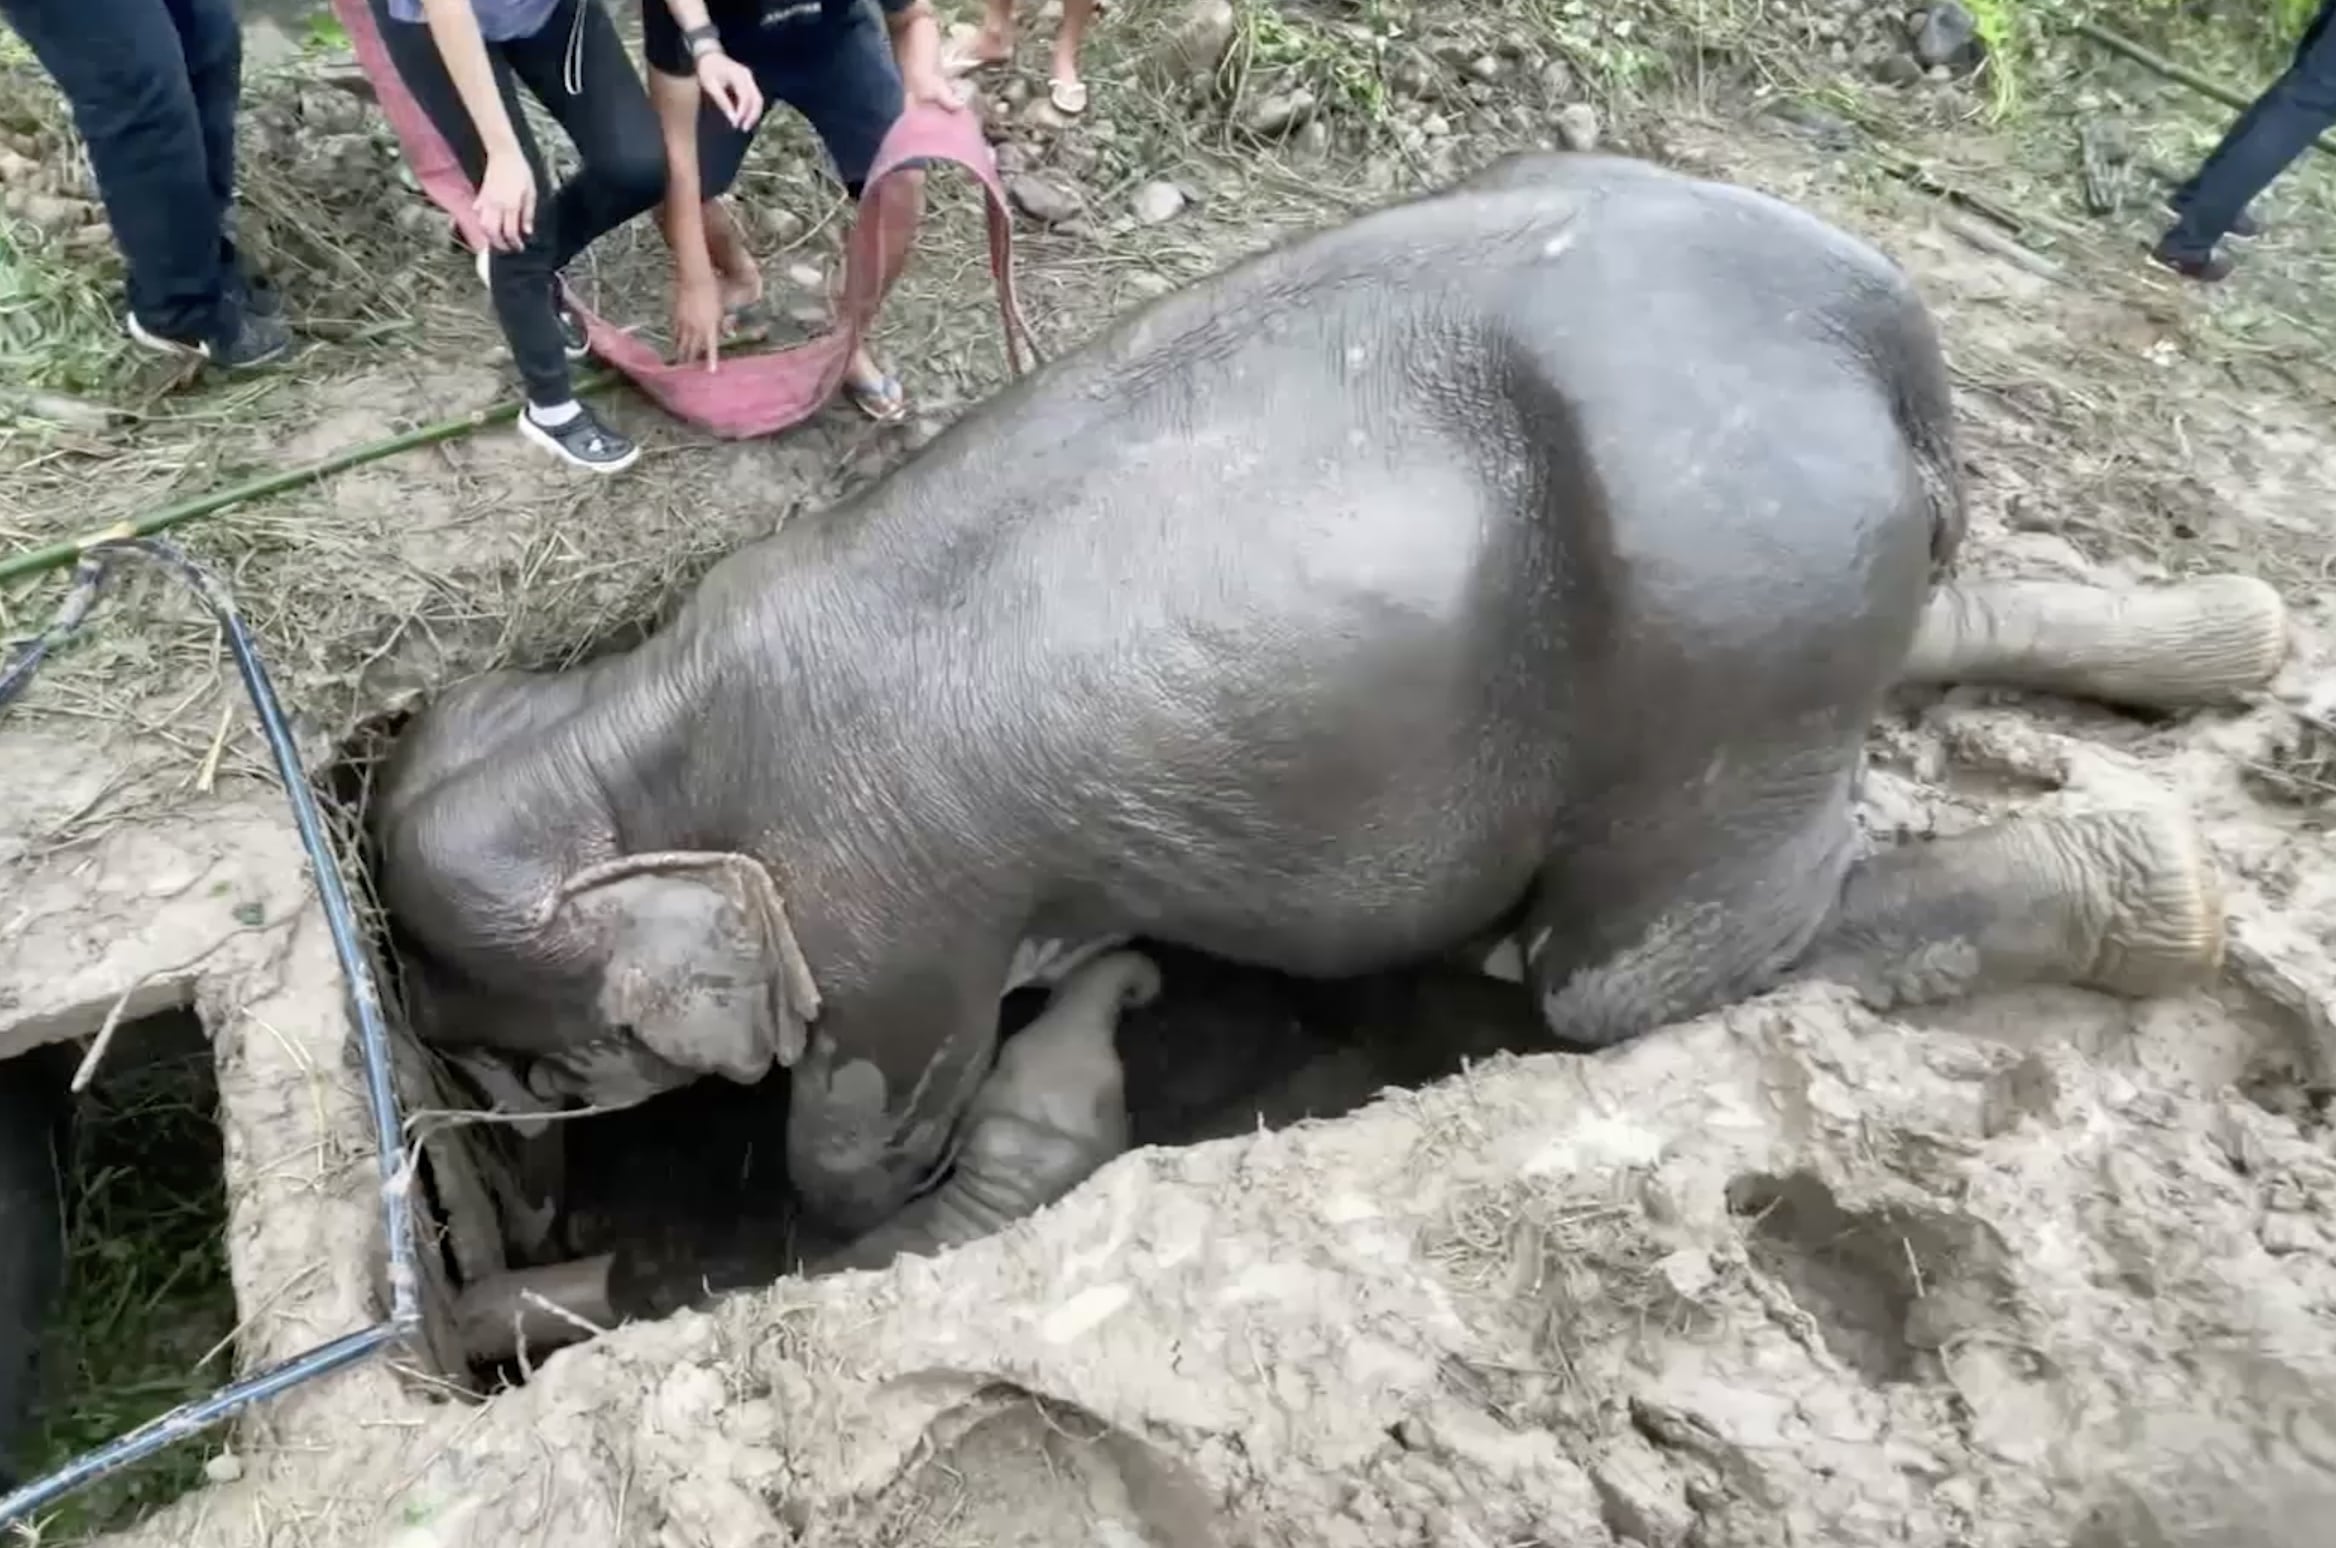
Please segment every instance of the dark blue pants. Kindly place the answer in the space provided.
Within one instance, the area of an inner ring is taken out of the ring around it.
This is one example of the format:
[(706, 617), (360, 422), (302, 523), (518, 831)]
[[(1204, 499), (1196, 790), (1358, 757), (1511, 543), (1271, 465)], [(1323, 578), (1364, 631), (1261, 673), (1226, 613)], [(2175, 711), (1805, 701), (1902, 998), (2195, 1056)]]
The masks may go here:
[(169, 338), (209, 340), (233, 335), (238, 292), (227, 224), (234, 183), (234, 132), (240, 92), (241, 38), (233, 0), (0, 0), (0, 12), (25, 41), (65, 95), (88, 152), (115, 238), (127, 267), (129, 304), (147, 330)]
[(2205, 259), (2246, 206), (2336, 121), (2336, 0), (2324, 0), (2299, 43), (2289, 68), (2235, 121), (2215, 149), (2172, 199), (2180, 215), (2162, 244), (2171, 257)]

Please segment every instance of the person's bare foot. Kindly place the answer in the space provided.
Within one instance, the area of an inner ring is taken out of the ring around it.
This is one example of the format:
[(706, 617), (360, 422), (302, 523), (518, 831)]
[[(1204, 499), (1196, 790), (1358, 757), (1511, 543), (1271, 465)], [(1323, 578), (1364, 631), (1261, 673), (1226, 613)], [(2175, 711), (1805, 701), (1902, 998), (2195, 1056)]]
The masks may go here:
[(853, 404), (872, 419), (885, 424), (898, 423), (907, 416), (907, 403), (905, 394), (898, 380), (878, 366), (864, 344), (855, 351), (845, 375), (843, 389)]
[(1015, 40), (1011, 26), (1001, 28), (985, 22), (978, 30), (954, 30), (944, 52), (944, 69), (952, 75), (961, 75), (1005, 65), (1012, 60)]

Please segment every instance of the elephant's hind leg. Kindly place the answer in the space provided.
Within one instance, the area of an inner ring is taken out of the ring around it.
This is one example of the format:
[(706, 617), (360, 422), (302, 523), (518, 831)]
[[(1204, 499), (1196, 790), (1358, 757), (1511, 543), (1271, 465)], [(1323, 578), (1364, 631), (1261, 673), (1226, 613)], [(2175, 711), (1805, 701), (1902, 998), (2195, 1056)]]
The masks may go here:
[(1910, 683), (1991, 685), (2056, 693), (2143, 708), (2176, 708), (2229, 700), (2270, 681), (2286, 658), (2288, 642), (2284, 604), (2273, 587), (2245, 575), (2220, 575), (2164, 587), (2129, 589), (2050, 581), (1980, 580), (1943, 584), (1930, 598), (1902, 678)]
[(2222, 959), (2223, 919), (2215, 866), (2198, 833), (2182, 814), (2165, 808), (2018, 817), (1958, 836), (1885, 850), (1857, 864), (1843, 889), (1839, 907), (1800, 968), (1803, 973), (1849, 984), (1878, 1007), (1933, 1002), (2020, 982), (2067, 982), (2139, 998), (2179, 992), (2210, 978)]
[[(1726, 801), (1690, 802), (1654, 794), (1635, 811), (1602, 826), (1601, 838), (1555, 856), (1537, 886), (1517, 935), (1525, 980), (1553, 1037), (1573, 1047), (1604, 1047), (1762, 991), (1787, 971), (1828, 918), (1855, 853), (1856, 835), (1849, 813), (1848, 758), (1839, 772), (1803, 771)], [(1499, 964), (1488, 961), (1483, 970), (1502, 976)]]

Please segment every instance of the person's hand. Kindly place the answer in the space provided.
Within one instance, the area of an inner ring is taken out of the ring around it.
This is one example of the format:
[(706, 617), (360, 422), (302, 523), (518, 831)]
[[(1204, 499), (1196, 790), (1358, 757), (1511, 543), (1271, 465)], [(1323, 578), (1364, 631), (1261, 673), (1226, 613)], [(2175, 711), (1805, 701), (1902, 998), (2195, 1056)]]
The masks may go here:
[(700, 56), (695, 65), (696, 77), (706, 98), (715, 105), (733, 127), (742, 131), (750, 129), (758, 120), (763, 110), (763, 101), (752, 70), (718, 50)]
[(709, 371), (716, 368), (723, 321), (723, 307), (719, 283), (709, 275), (702, 279), (680, 279), (676, 281), (672, 310), (672, 334), (677, 359), (694, 361), (702, 357)]
[(936, 64), (929, 68), (903, 71), (903, 92), (909, 106), (926, 105), (952, 111), (964, 106), (961, 88)]
[(521, 248), (532, 234), (535, 214), (536, 194), (535, 181), (525, 156), (517, 151), (490, 153), (473, 207), (482, 224), (491, 247), (510, 252)]

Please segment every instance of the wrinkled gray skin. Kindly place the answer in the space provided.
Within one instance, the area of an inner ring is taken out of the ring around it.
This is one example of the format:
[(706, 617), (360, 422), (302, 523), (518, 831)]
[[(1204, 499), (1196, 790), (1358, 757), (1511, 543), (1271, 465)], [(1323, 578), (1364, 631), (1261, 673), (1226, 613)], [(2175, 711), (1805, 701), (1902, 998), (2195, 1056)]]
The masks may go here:
[[(2013, 587), (1930, 593), (1963, 528), (1946, 380), (1930, 320), (1900, 272), (1864, 244), (1769, 198), (1609, 158), (1525, 156), (1450, 190), (1303, 239), (1164, 300), (1004, 392), (857, 499), (729, 556), (663, 631), (632, 651), (559, 675), (490, 674), (450, 692), (409, 730), (377, 803), (385, 894), (447, 1008), (431, 1035), (503, 1055), (547, 1099), (625, 1100), (708, 1072), (746, 1081), (793, 1060), (788, 1161), (804, 1204), (841, 1236), (879, 1226), (949, 1161), (958, 1120), (993, 1062), (1000, 995), (1120, 939), (1143, 936), (1304, 975), (1354, 975), (1499, 941), (1560, 1041), (1601, 1046), (1758, 990), (1804, 959), (1890, 998), (1958, 993), (1997, 974), (2058, 975), (2138, 994), (2191, 981), (2220, 950), (2211, 866), (2179, 820), (2150, 813), (2029, 822), (1858, 864), (1850, 804), (1864, 732), (1894, 682), (1962, 677), (2181, 702), (2268, 677), (2285, 639), (2275, 596), (2172, 597), (2151, 635), (2092, 593), (2093, 634), (2070, 642)], [(2230, 646), (2213, 682), (2176, 681), (2204, 634)], [(791, 939), (816, 986), (784, 967)]]

